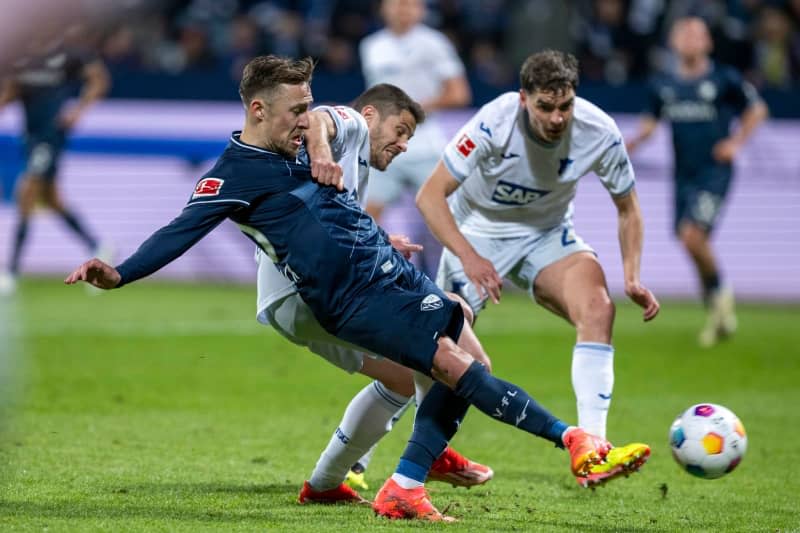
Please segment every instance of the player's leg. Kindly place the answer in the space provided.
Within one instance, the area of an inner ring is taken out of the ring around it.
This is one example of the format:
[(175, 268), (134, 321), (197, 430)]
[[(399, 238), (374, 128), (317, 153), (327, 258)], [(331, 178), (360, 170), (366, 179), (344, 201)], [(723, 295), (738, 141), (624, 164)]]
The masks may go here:
[(47, 206), (57, 213), (65, 224), (85, 245), (88, 249), (93, 254), (99, 250), (99, 243), (95, 236), (90, 233), (75, 212), (65, 205), (58, 191), (55, 181), (55, 176), (51, 175), (49, 179), (45, 180), (42, 195), (42, 199)]
[(712, 346), (720, 340), (734, 333), (737, 325), (734, 307), (733, 290), (723, 282), (718, 260), (711, 244), (711, 234), (721, 212), (731, 179), (731, 169), (726, 166), (716, 166), (699, 172), (693, 185), (677, 185), (676, 190), (676, 211), (675, 222), (677, 235), (695, 267), (702, 289), (704, 302), (708, 310), (706, 323), (699, 335), (699, 343), (703, 346)]
[(28, 234), (30, 221), (37, 202), (41, 196), (43, 187), (43, 182), (40, 176), (27, 174), (21, 179), (16, 192), (17, 212), (17, 222), (13, 233), (11, 255), (8, 267), (8, 272), (3, 275), (3, 293), (10, 293), (14, 291), (19, 274), (21, 260)]

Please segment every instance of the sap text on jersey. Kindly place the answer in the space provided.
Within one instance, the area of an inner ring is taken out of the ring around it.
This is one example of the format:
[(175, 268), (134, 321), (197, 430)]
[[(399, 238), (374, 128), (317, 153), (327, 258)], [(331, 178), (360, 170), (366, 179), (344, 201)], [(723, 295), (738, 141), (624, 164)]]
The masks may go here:
[(520, 185), (500, 180), (495, 187), (492, 196), (492, 201), (506, 205), (524, 205), (532, 202), (550, 193), (550, 191), (541, 190), (528, 188)]

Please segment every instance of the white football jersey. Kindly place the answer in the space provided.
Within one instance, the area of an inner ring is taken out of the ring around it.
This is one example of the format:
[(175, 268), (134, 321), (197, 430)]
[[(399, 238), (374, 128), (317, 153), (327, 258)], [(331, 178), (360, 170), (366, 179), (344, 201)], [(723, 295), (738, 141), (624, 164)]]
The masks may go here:
[[(387, 29), (383, 29), (368, 36), (361, 41), (359, 48), (364, 76), (368, 87), (381, 83), (389, 83), (400, 87), (414, 100), (421, 103), (437, 98), (440, 93), (444, 81), (464, 74), (465, 69), (452, 43), (440, 32), (421, 24), (415, 26), (403, 35), (396, 35)], [(418, 126), (414, 136), (409, 143), (408, 153), (404, 157), (405, 161), (414, 159), (430, 152), (435, 152), (437, 159), (446, 140), (433, 115), (429, 116), (427, 120)]]
[(596, 106), (576, 96), (572, 124), (558, 142), (548, 145), (534, 138), (529, 128), (527, 113), (521, 105), (519, 93), (511, 92), (502, 95), (483, 106), (455, 136), (445, 149), (443, 156), (444, 164), (461, 185), (448, 199), (455, 219), (463, 233), (498, 238), (541, 234), (558, 225), (571, 224), (572, 204), (579, 178), (591, 172), (596, 174), (612, 196), (624, 196), (634, 187), (635, 178), (621, 134), (613, 119)]
[[(345, 189), (356, 195), (362, 206), (366, 204), (366, 199), (369, 171), (369, 133), (366, 121), (360, 114), (351, 108), (343, 106), (319, 106), (314, 110), (324, 110), (331, 116), (336, 127), (335, 137), (330, 141), (333, 158), (342, 166)], [(257, 284), (258, 288), (257, 310), (259, 313), (277, 301), (295, 292), (296, 288), (293, 283), (282, 274), (270, 259), (258, 253), (259, 264)]]

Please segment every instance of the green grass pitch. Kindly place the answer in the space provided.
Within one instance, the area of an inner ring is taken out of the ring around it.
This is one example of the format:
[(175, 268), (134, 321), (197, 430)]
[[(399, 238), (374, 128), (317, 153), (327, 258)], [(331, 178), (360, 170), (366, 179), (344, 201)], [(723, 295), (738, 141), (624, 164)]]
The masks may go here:
[[(800, 306), (739, 305), (740, 332), (733, 341), (710, 350), (697, 349), (694, 338), (704, 315), (698, 305), (664, 301), (660, 318), (644, 325), (636, 309), (620, 300), (615, 334), (616, 380), (608, 433), (614, 442), (641, 441), (652, 444), (653, 456), (642, 472), (593, 492), (580, 488), (569, 475), (567, 455), (548, 443), (498, 423), (473, 409), (452, 444), (470, 457), (492, 465), (497, 475), (488, 485), (467, 491), (440, 484), (429, 484), (434, 503), (460, 519), (456, 524), (398, 523), (376, 518), (368, 507), (297, 506), (295, 498), (353, 393), (366, 384), (366, 378), (348, 375), (287, 342), (254, 321), (255, 291), (251, 286), (172, 285), (148, 281), (96, 297), (53, 280), (25, 281), (16, 297), (0, 302), (2, 429), (0, 436), (0, 531), (371, 531), (416, 529), (466, 531), (800, 531), (800, 329)], [(569, 377), (572, 328), (515, 294), (481, 315), (477, 329), (499, 375), (520, 384), (560, 417), (574, 421), (574, 401)], [(722, 479), (707, 481), (691, 477), (673, 462), (666, 439), (671, 420), (689, 405), (703, 401), (721, 403), (738, 414), (748, 431), (749, 449), (739, 469)], [(409, 415), (382, 442), (368, 471), (369, 498), (392, 471), (412, 427)]]

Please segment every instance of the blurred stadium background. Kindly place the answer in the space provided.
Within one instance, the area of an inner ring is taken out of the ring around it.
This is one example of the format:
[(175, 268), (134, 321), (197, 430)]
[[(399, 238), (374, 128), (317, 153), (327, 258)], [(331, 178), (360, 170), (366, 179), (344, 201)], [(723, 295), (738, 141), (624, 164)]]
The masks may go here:
[[(116, 248), (117, 260), (128, 256), (142, 240), (180, 211), (194, 182), (223, 148), (230, 131), (241, 127), (242, 113), (236, 89), (242, 65), (254, 55), (268, 53), (319, 58), (313, 85), (316, 101), (346, 103), (364, 89), (357, 49), (360, 39), (381, 26), (377, 1), (140, 0), (57, 2), (14, 0), (18, 20), (1, 22), (0, 69), (5, 73), (33, 40), (68, 35), (97, 50), (112, 72), (113, 86), (109, 97), (92, 108), (74, 131), (62, 163), (60, 182), (65, 199), (83, 213), (88, 225)], [(615, 116), (624, 134), (632, 132), (643, 104), (646, 76), (671, 64), (664, 37), (674, 18), (695, 13), (709, 21), (715, 40), (715, 60), (737, 66), (757, 87), (770, 106), (771, 120), (757, 131), (736, 162), (737, 178), (715, 242), (730, 280), (741, 298), (800, 301), (797, 263), (800, 258), (800, 54), (800, 1), (760, 0), (509, 0), (445, 0), (430, 2), (427, 23), (447, 33), (467, 66), (476, 107), (503, 91), (516, 89), (516, 69), (530, 52), (547, 47), (571, 51), (581, 59), (581, 94)], [(696, 293), (696, 281), (687, 259), (671, 235), (671, 147), (665, 127), (633, 157), (647, 226), (643, 279), (659, 296), (690, 297)], [(254, 270), (251, 245), (227, 222), (183, 258), (157, 275), (169, 279), (253, 281)], [(577, 197), (577, 230), (599, 251), (613, 292), (620, 294), (622, 281), (613, 205), (598, 182), (586, 178)], [(23, 261), (24, 274), (61, 276), (85, 258), (85, 251), (45, 212), (34, 223)], [(20, 168), (21, 109), (15, 104), (0, 111), (0, 266), (7, 263), (14, 217), (12, 193)], [(388, 213), (388, 225), (412, 225), (421, 223), (409, 199)], [(446, 112), (443, 122), (448, 134), (455, 131), (473, 110)]]

